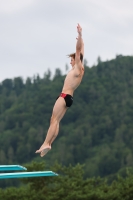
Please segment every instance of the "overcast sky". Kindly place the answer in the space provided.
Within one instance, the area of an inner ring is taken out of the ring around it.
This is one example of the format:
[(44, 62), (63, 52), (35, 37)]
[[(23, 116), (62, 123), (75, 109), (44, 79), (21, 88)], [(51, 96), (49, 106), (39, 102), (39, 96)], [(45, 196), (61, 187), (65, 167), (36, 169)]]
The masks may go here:
[(68, 64), (70, 69), (69, 60), (66, 55), (75, 51), (75, 48), (77, 33), (76, 27), (78, 22), (81, 24), (83, 31), (83, 36), (85, 47), (85, 57), (88, 61), (88, 65), (91, 66), (97, 62), (97, 57), (100, 56), (103, 61), (113, 59), (117, 54), (128, 55), (133, 55), (133, 0), (0, 0), (0, 82), (7, 78), (12, 78), (20, 76), (26, 79), (26, 77), (33, 77), (33, 75), (38, 74), (43, 78), (43, 75), (49, 68), (54, 75), (55, 68), (60, 68), (64, 74), (65, 72), (65, 65)]

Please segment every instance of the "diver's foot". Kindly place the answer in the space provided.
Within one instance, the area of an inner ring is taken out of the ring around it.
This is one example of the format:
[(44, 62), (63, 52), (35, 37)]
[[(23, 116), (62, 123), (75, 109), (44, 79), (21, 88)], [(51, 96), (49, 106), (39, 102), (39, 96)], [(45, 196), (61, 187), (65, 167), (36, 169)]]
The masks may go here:
[(48, 152), (50, 149), (51, 151), (51, 147), (47, 147), (43, 149), (40, 154), (41, 157), (45, 156)]
[(43, 144), (40, 148), (40, 149), (35, 152), (36, 153), (40, 153), (41, 158), (42, 157), (47, 154), (50, 149), (51, 151), (51, 146)]

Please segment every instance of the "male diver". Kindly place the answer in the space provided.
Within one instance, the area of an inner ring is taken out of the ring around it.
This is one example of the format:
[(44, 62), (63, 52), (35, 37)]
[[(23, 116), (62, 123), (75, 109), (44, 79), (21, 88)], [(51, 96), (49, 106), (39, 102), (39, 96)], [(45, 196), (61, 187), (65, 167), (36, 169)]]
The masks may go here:
[(40, 149), (36, 151), (36, 153), (40, 153), (41, 158), (42, 157), (51, 149), (51, 145), (57, 136), (59, 131), (59, 124), (64, 115), (69, 107), (71, 107), (71, 106), (73, 102), (73, 95), (75, 90), (80, 84), (82, 80), (84, 73), (84, 67), (82, 63), (84, 54), (84, 46), (82, 36), (82, 29), (80, 25), (78, 23), (77, 27), (78, 37), (75, 39), (77, 39), (76, 48), (76, 52), (72, 54), (68, 55), (71, 59), (70, 65), (71, 63), (72, 68), (68, 73), (65, 79), (61, 94), (60, 94), (55, 103), (52, 114), (50, 124), (50, 126), (47, 133), (46, 138)]

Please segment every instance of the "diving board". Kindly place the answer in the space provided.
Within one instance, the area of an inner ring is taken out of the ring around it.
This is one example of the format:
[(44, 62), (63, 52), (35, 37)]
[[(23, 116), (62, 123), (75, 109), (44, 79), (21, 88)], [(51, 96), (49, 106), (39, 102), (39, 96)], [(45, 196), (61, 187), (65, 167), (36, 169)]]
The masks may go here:
[(13, 171), (17, 170), (15, 171), (20, 170), (26, 170), (28, 169), (20, 165), (0, 165), (0, 171)]
[(54, 171), (37, 171), (33, 172), (22, 172), (8, 173), (0, 173), (0, 179), (16, 178), (20, 178), (31, 177), (37, 177), (52, 176), (58, 176), (58, 174), (53, 172)]

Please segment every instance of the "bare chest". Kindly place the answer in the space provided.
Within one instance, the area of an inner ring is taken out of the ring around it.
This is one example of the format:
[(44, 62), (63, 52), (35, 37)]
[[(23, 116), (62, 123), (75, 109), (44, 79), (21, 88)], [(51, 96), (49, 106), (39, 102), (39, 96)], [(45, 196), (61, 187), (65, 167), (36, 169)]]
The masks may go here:
[(67, 75), (64, 82), (64, 87), (70, 89), (75, 90), (79, 85), (82, 79), (83, 75), (83, 73), (79, 73), (78, 70), (76, 73), (75, 70), (72, 69)]

